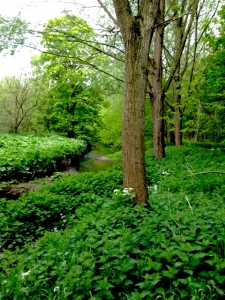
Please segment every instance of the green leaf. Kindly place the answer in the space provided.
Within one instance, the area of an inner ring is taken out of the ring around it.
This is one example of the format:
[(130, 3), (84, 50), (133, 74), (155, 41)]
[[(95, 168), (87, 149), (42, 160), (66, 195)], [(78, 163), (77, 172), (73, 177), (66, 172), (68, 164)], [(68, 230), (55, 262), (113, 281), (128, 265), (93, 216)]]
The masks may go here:
[(193, 254), (191, 257), (190, 262), (190, 266), (193, 267), (194, 267), (200, 264), (201, 262), (201, 258), (205, 257), (207, 254), (203, 253), (196, 253), (198, 254)]

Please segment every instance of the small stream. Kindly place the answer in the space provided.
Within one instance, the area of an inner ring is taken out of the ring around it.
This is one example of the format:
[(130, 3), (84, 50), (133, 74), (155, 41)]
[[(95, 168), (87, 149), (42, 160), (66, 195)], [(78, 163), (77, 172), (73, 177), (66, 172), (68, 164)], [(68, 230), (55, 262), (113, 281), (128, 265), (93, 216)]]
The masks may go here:
[(99, 143), (97, 144), (96, 144), (92, 151), (85, 155), (83, 160), (80, 163), (79, 167), (79, 171), (80, 173), (87, 172), (93, 172), (104, 171), (106, 170), (116, 163), (118, 163), (118, 160), (115, 160), (107, 158), (106, 155), (110, 154), (111, 152), (101, 144)]
[[(106, 155), (110, 154), (110, 151), (101, 144), (99, 143), (100, 144), (96, 144), (92, 151), (85, 155), (83, 160), (81, 162), (80, 161), (78, 173), (91, 172), (95, 172), (104, 171), (111, 167), (113, 165), (120, 162), (120, 160), (115, 160), (107, 158)], [(9, 200), (15, 200), (19, 198), (22, 194), (26, 194), (31, 190), (36, 191), (40, 186), (39, 184), (31, 181), (27, 182), (23, 182), (22, 184), (13, 184), (9, 183), (9, 185), (5, 188), (1, 188), (0, 186), (0, 198), (5, 198)], [(78, 171), (74, 168), (72, 168), (74, 173)]]

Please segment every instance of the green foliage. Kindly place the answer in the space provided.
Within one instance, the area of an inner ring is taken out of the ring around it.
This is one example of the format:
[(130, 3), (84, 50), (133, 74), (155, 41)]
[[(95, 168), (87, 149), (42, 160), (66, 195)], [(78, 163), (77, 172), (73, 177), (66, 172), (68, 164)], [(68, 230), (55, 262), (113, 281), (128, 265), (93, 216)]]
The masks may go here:
[(38, 103), (38, 99), (40, 95), (40, 89), (37, 85), (37, 82), (32, 79), (32, 78), (24, 76), (17, 77), (13, 77), (5, 76), (0, 82), (0, 132), (26, 132), (31, 131), (32, 127), (31, 123), (34, 116), (35, 110)]
[(91, 64), (96, 63), (101, 60), (99, 53), (95, 50), (86, 45), (88, 40), (95, 40), (96, 37), (92, 29), (84, 20), (72, 15), (65, 15), (65, 16), (51, 20), (47, 24), (42, 34), (42, 45), (47, 49), (46, 53), (42, 53), (39, 58), (35, 57), (32, 62), (36, 69), (34, 73), (38, 81), (43, 82), (45, 91), (41, 98), (38, 115), (39, 123), (43, 124), (47, 131), (63, 134), (69, 137), (81, 139), (90, 142), (96, 141), (98, 131), (101, 126), (100, 110), (103, 105), (103, 99), (99, 85), (97, 84), (97, 80), (100, 76), (90, 68), (85, 67), (84, 60), (87, 60)]
[[(104, 125), (99, 134), (100, 138), (104, 145), (108, 146), (115, 151), (120, 150), (122, 147), (122, 102), (121, 95), (114, 95), (109, 98), (109, 107), (103, 108), (101, 112), (102, 116), (102, 120)], [(146, 142), (150, 141), (152, 137), (152, 115), (149, 98), (145, 104), (145, 132)]]
[[(65, 74), (61, 73), (60, 77), (57, 82), (47, 93), (47, 102), (46, 98), (41, 101), (43, 105), (39, 110), (43, 112), (41, 115), (41, 122), (43, 122), (45, 127), (48, 131), (66, 135), (67, 137), (85, 140), (88, 142), (93, 142), (97, 139), (99, 127), (101, 127), (101, 119), (99, 113), (103, 100), (99, 92), (92, 87), (81, 83), (81, 78), (76, 82), (73, 75), (74, 71), (70, 71), (70, 76), (67, 70)], [(74, 83), (68, 82), (67, 79), (68, 75)]]
[(23, 44), (25, 40), (25, 33), (27, 29), (27, 22), (21, 19), (19, 15), (10, 19), (0, 15), (0, 52), (8, 52), (12, 55), (19, 46), (23, 45)]
[[(215, 29), (213, 32), (206, 34), (205, 40), (208, 44), (207, 55), (203, 56), (198, 63), (195, 73), (195, 79), (190, 87), (189, 95), (193, 95), (186, 104), (186, 108), (184, 120), (184, 132), (190, 136), (194, 136), (197, 133), (201, 139), (207, 139), (214, 142), (220, 142), (225, 138), (224, 117), (225, 82), (225, 42), (224, 25), (225, 17), (224, 13), (225, 9), (223, 5), (218, 13), (219, 17), (215, 22), (217, 28), (215, 36)], [(188, 99), (188, 95), (184, 98)]]
[(0, 137), (1, 141), (0, 152), (0, 180), (8, 180), (17, 179), (21, 181), (41, 176), (48, 175), (67, 167), (69, 162), (73, 165), (78, 165), (79, 157), (86, 151), (87, 145), (84, 141), (80, 140), (70, 139), (58, 136), (35, 136), (31, 135), (27, 136), (8, 134), (2, 134)]
[(116, 171), (102, 172), (93, 175), (92, 173), (82, 174), (64, 175), (59, 179), (34, 193), (21, 197), (19, 201), (13, 201), (1, 200), (0, 209), (1, 220), (0, 233), (2, 239), (0, 243), (2, 247), (14, 248), (27, 242), (34, 241), (39, 237), (44, 235), (46, 231), (51, 231), (63, 229), (69, 224), (73, 223), (77, 216), (76, 210), (81, 206), (88, 203), (95, 206), (95, 202), (102, 197), (111, 197), (113, 189), (122, 185), (122, 180), (121, 171)]
[(103, 108), (101, 113), (102, 115), (102, 119), (104, 126), (100, 131), (99, 135), (102, 142), (106, 145), (114, 149), (121, 149), (122, 125), (122, 104), (121, 97), (112, 96), (110, 100), (110, 104), (109, 107)]
[(182, 147), (167, 147), (167, 157), (163, 160), (157, 160), (152, 157), (152, 152), (148, 151), (146, 156), (149, 187), (149, 199), (151, 206), (135, 206), (129, 193), (122, 192), (122, 175), (120, 170), (113, 169), (106, 172), (94, 174), (88, 173), (65, 176), (36, 192), (23, 197), (18, 201), (9, 201), (1, 200), (1, 236), (5, 234), (1, 245), (14, 247), (44, 235), (34, 243), (19, 247), (14, 252), (6, 250), (1, 253), (0, 296), (4, 299), (121, 299), (175, 299), (193, 300), (224, 299), (225, 266), (224, 262), (225, 256), (225, 205), (224, 201), (225, 175), (209, 174), (189, 176), (201, 171), (219, 170), (224, 171), (225, 150), (222, 144), (219, 148), (204, 148), (189, 143)]

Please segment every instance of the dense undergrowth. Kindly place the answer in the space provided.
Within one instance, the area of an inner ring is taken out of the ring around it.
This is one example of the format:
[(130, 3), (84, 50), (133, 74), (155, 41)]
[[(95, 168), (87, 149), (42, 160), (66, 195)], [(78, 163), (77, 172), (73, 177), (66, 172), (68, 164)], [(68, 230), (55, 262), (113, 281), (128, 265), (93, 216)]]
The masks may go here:
[[(105, 172), (67, 175), (34, 193), (22, 197), (16, 201), (0, 200), (0, 230), (2, 250), (0, 268), (0, 299), (17, 299), (125, 299), (137, 300), (142, 299), (224, 299), (225, 295), (225, 176), (221, 173), (209, 173), (213, 171), (224, 172), (225, 151), (224, 147), (216, 148), (205, 148), (195, 145), (188, 145), (181, 147), (166, 147), (166, 159), (160, 160), (154, 159), (151, 150), (146, 155), (150, 206), (135, 206), (132, 196), (122, 191), (122, 177), (120, 166)], [(120, 191), (114, 193), (115, 188)]]
[(13, 180), (25, 181), (38, 177), (52, 174), (53, 172), (65, 170), (70, 164), (73, 166), (78, 164), (79, 156), (83, 154), (87, 147), (86, 142), (74, 139), (69, 139), (64, 137), (49, 135), (51, 136), (33, 136), (31, 135), (27, 136), (12, 134), (0, 134), (0, 181)]

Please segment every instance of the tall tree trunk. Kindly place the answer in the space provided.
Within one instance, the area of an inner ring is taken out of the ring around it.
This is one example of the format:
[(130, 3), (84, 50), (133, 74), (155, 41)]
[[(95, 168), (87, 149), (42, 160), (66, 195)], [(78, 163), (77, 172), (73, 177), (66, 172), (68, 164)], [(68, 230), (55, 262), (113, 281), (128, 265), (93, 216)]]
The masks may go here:
[[(186, 0), (182, 1), (175, 0), (175, 2), (171, 0), (172, 9), (175, 11), (173, 16), (175, 19), (175, 46), (173, 58), (173, 64), (169, 66), (171, 70), (167, 80), (164, 87), (164, 94), (168, 91), (171, 84), (173, 81), (173, 85), (174, 99), (173, 104), (174, 108), (171, 110), (174, 111), (175, 136), (175, 145), (179, 146), (182, 145), (182, 115), (184, 112), (180, 106), (182, 98), (180, 92), (181, 84), (183, 77), (185, 69), (188, 65), (187, 58), (188, 60), (188, 56), (184, 57), (184, 50), (189, 36), (191, 32), (192, 26), (194, 21), (195, 13), (197, 6), (196, 6), (199, 0), (194, 1), (193, 3)], [(181, 71), (181, 60), (185, 60), (186, 58), (185, 68)], [(179, 7), (179, 10), (176, 8)]]
[(153, 64), (152, 69), (152, 89), (151, 93), (152, 99), (153, 128), (153, 140), (154, 156), (157, 158), (165, 158), (164, 128), (164, 119), (163, 121), (164, 113), (164, 93), (162, 87), (162, 52), (163, 44), (164, 26), (163, 22), (164, 20), (165, 0), (160, 0), (157, 19), (157, 23), (159, 24), (156, 28), (155, 33), (154, 56)]
[(145, 77), (147, 77), (146, 71), (141, 70), (142, 65), (141, 60), (132, 55), (132, 53), (136, 45), (134, 44), (129, 46), (130, 50), (126, 56), (125, 71), (125, 81), (124, 92), (122, 128), (122, 149), (123, 181), (124, 187), (130, 188), (130, 187), (134, 189), (136, 196), (137, 203), (146, 202), (148, 197), (145, 170), (144, 145), (144, 109), (146, 85)]
[(113, 0), (114, 7), (124, 43), (125, 53), (125, 67), (124, 90), (122, 129), (122, 154), (123, 176), (123, 183), (125, 188), (133, 188), (136, 198), (136, 202), (139, 204), (147, 201), (148, 198), (147, 185), (145, 173), (144, 140), (144, 106), (146, 95), (148, 72), (148, 60), (150, 45), (152, 38), (156, 21), (157, 9), (159, 0), (142, 0), (138, 6), (138, 11), (136, 16), (133, 15), (131, 1), (125, 0)]
[(175, 123), (175, 145), (177, 146), (181, 146), (182, 144), (182, 115), (181, 111), (179, 107), (175, 107), (174, 121)]
[[(182, 121), (180, 105), (181, 103), (181, 96), (180, 92), (181, 84), (181, 76), (180, 72), (181, 68), (181, 57), (180, 50), (182, 47), (182, 43), (184, 34), (184, 30), (183, 17), (179, 17), (176, 21), (176, 53), (175, 57), (176, 65), (175, 74), (173, 83), (174, 83), (174, 106), (175, 111), (174, 115), (175, 131), (175, 145), (177, 146), (181, 146), (182, 144), (182, 130), (181, 132), (182, 126)], [(182, 7), (182, 11), (180, 12), (183, 12), (184, 7)]]
[(175, 135), (173, 130), (172, 132), (172, 127), (173, 127), (171, 123), (170, 122), (167, 126), (167, 143), (172, 144), (176, 145), (175, 144)]
[(174, 106), (175, 104), (174, 111), (174, 115), (175, 133), (175, 145), (177, 146), (181, 146), (182, 144), (182, 112), (180, 108), (181, 100), (180, 87), (181, 81), (180, 83), (180, 78), (179, 74), (180, 68), (178, 67), (177, 71), (177, 75), (174, 80)]

